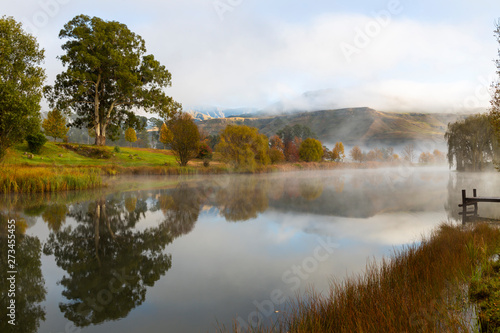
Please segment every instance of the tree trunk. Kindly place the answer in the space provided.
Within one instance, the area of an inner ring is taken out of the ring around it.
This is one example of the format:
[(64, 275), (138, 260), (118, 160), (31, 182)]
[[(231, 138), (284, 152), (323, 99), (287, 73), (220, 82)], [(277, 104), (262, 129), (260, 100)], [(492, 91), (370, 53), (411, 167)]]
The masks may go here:
[(101, 135), (100, 136), (96, 136), (95, 143), (95, 145), (100, 146), (104, 146), (106, 142), (106, 140), (105, 136)]
[(100, 146), (104, 146), (106, 142), (106, 133), (105, 128), (106, 130), (106, 125), (104, 124), (97, 124), (96, 129), (95, 145)]
[(98, 262), (100, 268), (101, 264), (99, 254), (99, 242), (100, 238), (99, 231), (100, 225), (101, 211), (101, 207), (99, 203), (96, 203), (95, 212), (94, 224), (95, 228), (95, 255)]

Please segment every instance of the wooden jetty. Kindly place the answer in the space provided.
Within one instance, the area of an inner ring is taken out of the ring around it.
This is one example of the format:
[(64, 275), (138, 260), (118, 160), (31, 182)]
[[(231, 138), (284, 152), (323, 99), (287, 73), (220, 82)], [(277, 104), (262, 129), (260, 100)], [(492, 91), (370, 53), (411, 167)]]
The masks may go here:
[[(462, 190), (462, 203), (458, 206), (462, 208), (462, 212), (459, 212), (459, 215), (462, 215), (462, 223), (465, 224), (468, 218), (477, 219), (479, 215), (478, 214), (478, 203), (483, 202), (500, 202), (500, 197), (477, 197), (477, 190), (473, 188), (473, 197), (466, 197), (466, 190)], [(469, 205), (473, 207), (473, 210), (468, 210)]]

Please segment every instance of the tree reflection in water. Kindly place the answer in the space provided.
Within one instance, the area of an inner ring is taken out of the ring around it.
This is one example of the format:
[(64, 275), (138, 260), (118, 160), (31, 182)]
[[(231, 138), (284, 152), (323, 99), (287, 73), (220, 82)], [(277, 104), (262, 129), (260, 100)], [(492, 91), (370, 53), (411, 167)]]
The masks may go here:
[(229, 185), (219, 189), (216, 195), (216, 204), (219, 209), (220, 213), (228, 221), (236, 222), (249, 220), (257, 217), (258, 213), (261, 213), (267, 210), (268, 206), (268, 197), (269, 181), (252, 177), (239, 178), (233, 177), (230, 181)]
[(193, 230), (194, 226), (198, 219), (201, 209), (202, 204), (206, 202), (207, 198), (206, 197), (207, 189), (201, 186), (197, 187), (191, 187), (186, 183), (180, 183), (174, 190), (168, 191), (162, 191), (158, 199), (158, 203), (165, 217), (163, 224), (169, 231), (172, 237), (176, 238), (189, 233)]
[[(27, 225), (25, 221), (18, 216), (12, 215), (8, 216), (0, 211), (0, 247), (2, 255), (0, 257), (0, 295), (0, 303), (2, 319), (0, 321), (0, 332), (21, 332), (26, 333), (37, 332), (41, 320), (45, 321), (45, 311), (40, 304), (45, 300), (46, 294), (41, 268), (41, 243), (38, 237), (25, 235)], [(15, 327), (7, 323), (9, 319), (6, 314), (8, 303), (10, 299), (7, 294), (9, 290), (7, 269), (8, 265), (7, 258), (8, 241), (7, 232), (8, 219), (16, 219), (15, 248), (15, 258), (17, 266), (15, 299), (16, 312)]]
[(74, 229), (70, 226), (51, 234), (43, 249), (45, 255), (54, 255), (57, 265), (68, 273), (61, 279), (60, 284), (65, 287), (63, 294), (69, 301), (59, 305), (64, 316), (80, 327), (96, 324), (125, 317), (131, 310), (144, 302), (146, 293), (146, 287), (151, 287), (172, 266), (171, 256), (163, 253), (164, 247), (173, 240), (164, 225), (142, 231), (134, 230), (135, 225), (145, 214), (147, 207), (146, 198), (137, 198), (133, 210), (129, 200), (127, 206), (121, 194), (108, 197), (103, 197), (93, 202), (85, 204), (78, 204), (71, 206), (68, 216), (72, 217), (79, 223)]

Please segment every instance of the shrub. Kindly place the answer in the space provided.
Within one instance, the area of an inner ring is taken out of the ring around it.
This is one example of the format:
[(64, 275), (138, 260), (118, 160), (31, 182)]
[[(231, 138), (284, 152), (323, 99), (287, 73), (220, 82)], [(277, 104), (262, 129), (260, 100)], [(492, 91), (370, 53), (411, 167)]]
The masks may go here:
[(113, 151), (116, 153), (120, 153), (121, 151), (120, 147), (119, 146), (115, 146)]
[(34, 133), (36, 134), (31, 134), (27, 135), (26, 140), (28, 143), (28, 147), (29, 151), (35, 154), (39, 154), (43, 146), (47, 141), (47, 139), (44, 134), (40, 133)]
[(312, 138), (306, 138), (308, 139), (304, 140), (300, 146), (299, 153), (300, 158), (305, 162), (320, 161), (323, 155), (323, 147), (320, 141), (317, 140)]
[(212, 150), (207, 143), (201, 143), (199, 147), (199, 152), (197, 156), (197, 158), (204, 160), (211, 160), (213, 155)]
[(274, 147), (269, 150), (269, 155), (271, 162), (271, 164), (274, 164), (283, 162), (285, 159), (285, 157), (282, 151)]

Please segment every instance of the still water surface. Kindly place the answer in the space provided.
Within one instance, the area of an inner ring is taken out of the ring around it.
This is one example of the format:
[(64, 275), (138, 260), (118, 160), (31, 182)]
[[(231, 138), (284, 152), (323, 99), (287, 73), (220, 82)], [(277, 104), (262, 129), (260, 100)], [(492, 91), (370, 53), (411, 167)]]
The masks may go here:
[[(125, 179), (110, 179), (110, 187), (96, 191), (29, 196), (8, 196), (0, 200), (2, 225), (8, 218), (26, 222), (18, 223), (18, 238), (17, 323), (28, 332), (214, 332), (219, 325), (230, 327), (235, 318), (241, 327), (260, 320), (277, 320), (286, 303), (312, 286), (318, 292), (327, 293), (331, 279), (362, 272), (368, 260), (390, 255), (393, 249), (419, 240), (442, 222), (457, 219), (460, 190), (477, 188), (480, 195), (499, 195), (498, 174), (459, 174), (446, 169), (426, 168), (413, 169), (397, 168), (373, 170), (299, 172), (278, 174)], [(500, 207), (480, 206), (480, 214), (495, 217), (500, 216)], [(7, 287), (2, 285), (2, 300)], [(2, 266), (2, 282), (6, 273)]]

